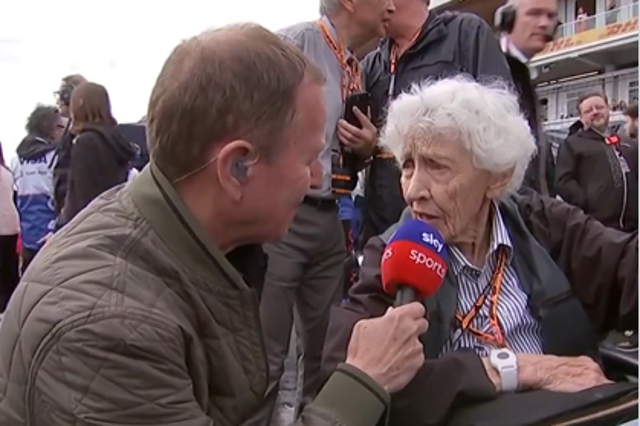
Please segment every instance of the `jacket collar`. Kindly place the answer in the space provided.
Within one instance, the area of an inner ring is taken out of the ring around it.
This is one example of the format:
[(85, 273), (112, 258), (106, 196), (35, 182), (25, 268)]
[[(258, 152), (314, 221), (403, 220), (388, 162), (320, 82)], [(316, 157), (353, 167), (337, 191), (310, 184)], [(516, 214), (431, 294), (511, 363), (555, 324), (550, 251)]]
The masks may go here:
[[(417, 39), (406, 51), (403, 56), (408, 56), (418, 52), (425, 52), (431, 45), (444, 38), (449, 34), (445, 23), (455, 15), (450, 13), (438, 14), (433, 11), (430, 11), (421, 29)], [(395, 42), (390, 38), (385, 38), (378, 48), (384, 61), (388, 61), (389, 59), (391, 48)]]
[(411, 54), (417, 52), (424, 52), (433, 44), (448, 36), (448, 31), (446, 25), (449, 20), (456, 15), (447, 13), (443, 14), (438, 14), (433, 11), (430, 11), (423, 25), (419, 35), (415, 43), (407, 50), (406, 54)]
[(510, 42), (508, 36), (504, 35), (500, 37), (500, 45), (503, 52), (504, 53), (509, 55), (526, 65), (529, 63), (529, 58), (526, 57), (514, 44)]
[[(509, 236), (509, 232), (506, 226), (498, 205), (494, 202), (491, 206), (490, 219), (490, 226), (491, 226), (489, 247), (487, 253), (487, 258), (494, 255), (503, 246), (507, 248), (508, 257), (508, 261), (511, 262), (513, 255), (513, 246)], [(467, 267), (478, 269), (470, 263), (457, 247), (451, 246), (449, 249), (451, 269), (457, 277)]]
[(529, 73), (529, 79), (533, 80), (537, 78), (539, 74), (536, 67), (530, 67), (530, 59), (519, 49), (512, 43), (510, 41), (507, 35), (502, 35), (499, 40), (501, 48), (504, 54), (513, 58), (517, 61), (524, 65), (527, 69)]
[[(210, 240), (206, 238), (204, 230), (180, 198), (175, 189), (158, 167), (151, 161), (136, 178), (129, 185), (132, 200), (143, 217), (150, 225), (153, 230), (172, 251), (177, 260), (189, 270), (204, 278), (208, 282), (213, 282), (232, 285), (232, 287), (246, 289), (247, 287), (240, 275), (223, 254)], [(226, 275), (227, 280), (220, 280), (220, 274)]]

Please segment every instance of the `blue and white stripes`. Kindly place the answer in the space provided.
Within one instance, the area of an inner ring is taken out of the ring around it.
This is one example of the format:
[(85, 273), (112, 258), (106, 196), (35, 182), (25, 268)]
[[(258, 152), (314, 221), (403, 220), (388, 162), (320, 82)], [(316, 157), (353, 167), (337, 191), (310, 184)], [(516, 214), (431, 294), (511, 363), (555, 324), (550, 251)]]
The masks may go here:
[[(498, 303), (498, 318), (505, 336), (506, 346), (516, 353), (542, 354), (541, 326), (532, 316), (529, 310), (529, 297), (521, 288), (513, 263), (513, 247), (506, 227), (497, 206), (494, 204), (490, 245), (485, 265), (480, 269), (472, 265), (456, 247), (450, 247), (450, 268), (456, 278), (458, 286), (458, 309), (463, 315), (469, 312), (476, 300), (488, 287), (497, 263), (500, 246), (508, 247), (508, 259)], [(485, 356), (496, 347), (479, 339), (468, 331), (453, 330), (449, 339), (443, 348), (443, 352), (464, 348), (472, 349), (481, 356)], [(492, 332), (489, 319), (490, 302), (489, 297), (473, 321), (471, 326), (488, 333)]]

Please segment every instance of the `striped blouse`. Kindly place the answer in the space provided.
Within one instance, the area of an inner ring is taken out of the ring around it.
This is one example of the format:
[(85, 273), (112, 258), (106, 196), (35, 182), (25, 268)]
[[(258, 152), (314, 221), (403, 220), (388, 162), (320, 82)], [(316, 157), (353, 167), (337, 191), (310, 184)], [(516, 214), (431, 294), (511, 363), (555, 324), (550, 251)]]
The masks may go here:
[[(516, 353), (542, 354), (541, 326), (532, 316), (528, 308), (529, 300), (528, 296), (520, 287), (518, 277), (513, 264), (513, 249), (508, 230), (496, 205), (494, 205), (490, 245), (485, 264), (483, 268), (474, 267), (455, 246), (450, 248), (450, 267), (456, 278), (458, 286), (458, 311), (464, 314), (470, 311), (477, 299), (488, 287), (497, 263), (500, 246), (507, 246), (508, 258), (498, 302), (498, 318), (504, 334), (506, 346)], [(453, 329), (450, 337), (443, 348), (443, 352), (464, 348), (472, 349), (481, 356), (487, 356), (495, 347), (477, 337), (468, 331)], [(472, 327), (491, 334), (489, 318), (490, 301), (488, 297), (485, 303), (472, 322)]]

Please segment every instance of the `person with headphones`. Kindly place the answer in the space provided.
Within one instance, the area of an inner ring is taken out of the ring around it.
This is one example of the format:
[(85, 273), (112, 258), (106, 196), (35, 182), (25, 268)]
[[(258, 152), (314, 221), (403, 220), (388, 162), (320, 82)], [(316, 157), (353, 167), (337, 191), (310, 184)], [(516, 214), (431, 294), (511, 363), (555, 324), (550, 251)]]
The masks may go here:
[(519, 95), (520, 105), (538, 145), (538, 153), (532, 162), (526, 174), (524, 185), (528, 188), (545, 195), (556, 196), (553, 188), (554, 178), (554, 160), (550, 145), (546, 141), (541, 126), (539, 103), (528, 64), (531, 58), (543, 50), (546, 44), (554, 39), (559, 24), (558, 17), (559, 0), (509, 0), (506, 4), (498, 8), (495, 14), (495, 26), (500, 35), (500, 44), (512, 73), (512, 78)]

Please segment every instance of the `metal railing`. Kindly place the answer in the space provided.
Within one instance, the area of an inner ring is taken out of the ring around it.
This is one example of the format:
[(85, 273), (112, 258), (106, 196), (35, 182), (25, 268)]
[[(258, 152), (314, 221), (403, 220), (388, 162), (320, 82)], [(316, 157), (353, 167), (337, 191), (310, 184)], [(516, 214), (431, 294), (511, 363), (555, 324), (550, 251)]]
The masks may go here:
[(633, 67), (631, 68), (623, 69), (603, 74), (599, 74), (591, 76), (564, 82), (559, 82), (543, 86), (539, 86), (536, 91), (537, 91), (539, 97), (544, 97), (553, 95), (553, 94), (565, 91), (574, 91), (584, 89), (602, 88), (608, 83), (612, 82), (616, 79), (624, 79), (629, 77), (638, 76), (639, 71), (639, 67)]
[[(637, 86), (638, 67), (585, 78), (580, 80), (572, 81), (567, 84), (557, 84), (543, 88), (537, 91), (539, 97), (555, 104), (557, 109), (553, 115), (549, 115), (549, 110), (542, 106), (541, 114), (545, 124), (557, 124), (564, 123), (568, 125), (577, 119), (577, 100), (580, 95), (595, 90), (599, 90), (608, 94), (612, 118), (620, 116), (629, 104), (637, 102), (638, 98), (634, 94), (634, 81)], [(560, 108), (558, 104), (561, 98), (567, 108)], [(573, 93), (570, 98), (560, 97), (563, 93)]]
[(564, 24), (559, 27), (555, 38), (561, 38), (575, 35), (576, 34), (618, 23), (622, 23), (634, 18), (638, 18), (638, 2), (603, 12), (570, 22)]

